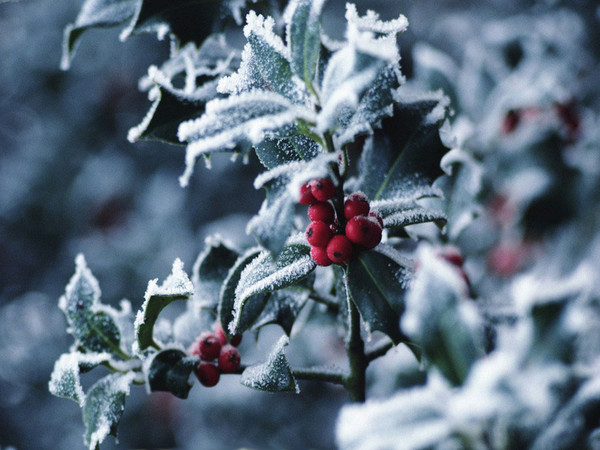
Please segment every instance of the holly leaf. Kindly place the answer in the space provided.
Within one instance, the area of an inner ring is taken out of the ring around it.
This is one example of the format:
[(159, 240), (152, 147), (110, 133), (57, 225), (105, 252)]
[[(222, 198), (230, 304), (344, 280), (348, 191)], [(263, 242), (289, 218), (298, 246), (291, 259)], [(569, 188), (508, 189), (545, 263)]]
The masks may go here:
[(288, 336), (282, 336), (274, 347), (266, 362), (262, 364), (251, 366), (245, 369), (241, 376), (240, 381), (243, 385), (256, 390), (267, 392), (292, 392), (299, 393), (300, 391), (285, 354), (284, 349), (289, 343)]
[(320, 37), (320, 16), (324, 1), (322, 0), (297, 0), (289, 3), (288, 8), (286, 11), (287, 41), (291, 56), (291, 67), (293, 72), (310, 88), (314, 80), (316, 74), (319, 58), (321, 44)]
[(90, 450), (96, 450), (99, 446), (109, 434), (117, 437), (117, 429), (124, 410), (125, 398), (129, 393), (130, 385), (135, 377), (134, 372), (129, 372), (125, 374), (116, 373), (108, 375), (96, 382), (90, 389), (87, 394), (83, 408), (83, 420), (86, 427), (86, 431), (84, 435), (84, 439)]
[(291, 286), (290, 288), (279, 290), (272, 293), (266, 302), (259, 316), (253, 321), (253, 328), (258, 329), (266, 325), (275, 324), (281, 326), (285, 333), (290, 337), (292, 328), (300, 312), (310, 297), (310, 292), (306, 289), (297, 289)]
[(264, 251), (254, 258), (243, 270), (235, 291), (235, 300), (233, 318), (230, 328), (231, 334), (238, 334), (244, 331), (240, 329), (240, 324), (246, 324), (250, 322), (245, 315), (249, 314), (256, 315), (257, 302), (264, 302), (263, 297), (254, 298), (257, 296), (276, 291), (294, 285), (307, 276), (315, 269), (316, 265), (310, 256), (310, 247), (298, 238), (289, 242), (276, 259), (270, 252)]
[(148, 96), (154, 101), (146, 116), (140, 124), (130, 129), (128, 133), (128, 140), (132, 142), (139, 140), (155, 140), (177, 145), (182, 145), (177, 136), (177, 129), (181, 123), (198, 117), (203, 113), (206, 102), (216, 97), (216, 81), (206, 83), (201, 90), (193, 94), (189, 94), (165, 84), (158, 82)]
[(440, 167), (440, 162), (447, 149), (440, 139), (439, 128), (444, 117), (445, 105), (443, 97), (432, 95), (421, 100), (408, 102), (394, 103), (393, 116), (382, 120), (381, 125), (365, 143), (359, 166), (360, 174), (356, 189), (362, 191), (373, 200), (382, 200), (414, 196), (424, 190), (430, 190), (429, 186), (443, 173)]
[(198, 363), (197, 358), (189, 357), (182, 351), (177, 349), (166, 349), (155, 354), (150, 360), (148, 367), (146, 371), (149, 385), (151, 391), (167, 391), (179, 398), (186, 399), (192, 386), (188, 381), (189, 376)]
[(428, 246), (423, 245), (419, 249), (417, 256), (419, 267), (413, 284), (406, 298), (406, 311), (402, 320), (402, 328), (421, 349), (427, 361), (439, 369), (444, 376), (454, 385), (460, 385), (466, 378), (471, 367), (482, 354), (483, 340), (480, 331), (481, 326), (478, 322), (478, 313), (468, 299), (468, 287), (457, 268), (440, 257)]
[(61, 63), (61, 67), (64, 71), (69, 69), (76, 48), (83, 33), (90, 28), (97, 28), (112, 27), (123, 23), (130, 19), (134, 14), (140, 0), (87, 0), (83, 5), (74, 23), (67, 25), (64, 31), (63, 44), (63, 53)]
[(323, 151), (321, 146), (312, 139), (302, 134), (293, 134), (297, 131), (292, 131), (293, 135), (288, 138), (267, 138), (253, 147), (259, 160), (267, 169), (271, 169), (294, 162), (311, 160)]
[[(218, 312), (219, 320), (223, 330), (231, 336), (230, 325), (234, 318), (235, 292), (242, 273), (249, 263), (257, 257), (261, 253), (262, 249), (257, 246), (248, 250), (242, 255), (236, 261), (229, 271), (223, 283), (220, 293), (220, 299), (218, 307)], [(270, 294), (263, 294), (266, 300)]]
[(84, 351), (113, 353), (123, 355), (123, 351), (120, 347), (121, 333), (116, 321), (118, 313), (107, 305), (101, 304), (100, 299), (101, 294), (98, 282), (87, 266), (84, 256), (80, 254), (76, 258), (76, 271), (67, 286), (65, 293), (59, 300), (59, 308), (64, 312), (69, 326), (68, 331), (74, 337), (76, 347)]
[(59, 359), (55, 362), (54, 368), (49, 383), (49, 392), (55, 396), (69, 399), (77, 402), (81, 408), (85, 401), (85, 394), (80, 382), (79, 353), (66, 353), (61, 355)]
[(206, 104), (205, 112), (200, 118), (190, 121), (183, 122), (178, 128), (178, 137), (180, 141), (188, 143), (186, 150), (186, 169), (180, 180), (181, 186), (186, 186), (193, 171), (194, 163), (199, 156), (209, 154), (216, 151), (230, 151), (238, 146), (248, 149), (252, 145), (259, 143), (266, 137), (273, 137), (278, 132), (285, 132), (286, 128), (295, 124), (295, 120), (310, 120), (313, 115), (312, 111), (293, 104), (283, 96), (269, 91), (254, 91), (242, 93), (225, 99), (215, 99)]
[(177, 258), (173, 265), (172, 272), (166, 279), (163, 284), (159, 286), (156, 279), (150, 281), (145, 294), (142, 309), (138, 311), (134, 325), (138, 351), (143, 351), (149, 347), (160, 348), (159, 344), (154, 341), (153, 334), (154, 326), (159, 314), (167, 305), (176, 300), (187, 300), (194, 292), (193, 286), (187, 275), (183, 270), (183, 263)]
[(410, 225), (425, 223), (430, 222), (434, 222), (437, 226), (441, 228), (446, 224), (447, 220), (445, 214), (441, 211), (418, 206), (413, 207), (396, 211), (388, 215), (383, 215), (384, 227), (393, 230), (398, 230)]
[(228, 275), (231, 268), (236, 262), (239, 256), (238, 252), (233, 249), (229, 246), (218, 236), (211, 236), (205, 240), (205, 249), (198, 257), (194, 265), (192, 281), (195, 288), (195, 297), (204, 305), (215, 307), (219, 304), (220, 298), (220, 292), (223, 284)]
[(160, 38), (168, 33), (176, 37), (180, 45), (184, 45), (189, 42), (193, 42), (199, 45), (213, 32), (220, 31), (221, 27), (223, 14), (227, 12), (223, 0), (142, 0), (137, 3), (135, 12), (129, 26), (121, 33), (121, 39), (125, 39), (131, 35), (146, 33), (157, 33)]
[(406, 278), (408, 274), (408, 263), (396, 254), (395, 250), (381, 243), (376, 249), (360, 253), (349, 262), (346, 271), (346, 287), (349, 297), (358, 309), (363, 320), (370, 330), (379, 330), (389, 336), (395, 344), (408, 340), (400, 330), (399, 321), (404, 309), (404, 299), (406, 292)]

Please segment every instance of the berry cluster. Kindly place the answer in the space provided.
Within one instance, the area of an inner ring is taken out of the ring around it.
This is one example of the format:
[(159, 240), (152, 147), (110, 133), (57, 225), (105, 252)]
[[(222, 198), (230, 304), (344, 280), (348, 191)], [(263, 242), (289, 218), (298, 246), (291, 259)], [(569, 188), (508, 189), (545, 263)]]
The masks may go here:
[(239, 368), (241, 359), (238, 350), (235, 348), (240, 344), (242, 336), (237, 334), (229, 341), (220, 324), (216, 324), (214, 332), (208, 331), (203, 332), (197, 339), (190, 349), (190, 354), (199, 356), (201, 360), (195, 371), (197, 377), (202, 385), (209, 387), (215, 386), (219, 381), (221, 373), (233, 373)]
[(310, 205), (308, 209), (308, 216), (311, 222), (306, 230), (306, 237), (311, 247), (311, 257), (318, 265), (328, 266), (333, 263), (342, 264), (348, 264), (355, 248), (371, 249), (378, 245), (381, 240), (383, 224), (381, 217), (375, 212), (370, 210), (369, 200), (362, 192), (356, 192), (350, 195), (345, 201), (343, 211), (343, 217), (336, 217), (336, 211), (331, 201), (336, 193), (336, 188), (331, 180), (323, 178), (313, 180), (301, 187), (299, 202), (305, 205)]

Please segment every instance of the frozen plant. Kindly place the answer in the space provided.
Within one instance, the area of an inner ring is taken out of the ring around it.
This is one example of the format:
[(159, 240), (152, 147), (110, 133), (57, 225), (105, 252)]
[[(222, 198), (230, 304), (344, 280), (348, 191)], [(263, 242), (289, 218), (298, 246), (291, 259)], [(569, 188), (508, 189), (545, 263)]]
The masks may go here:
[[(77, 401), (84, 411), (85, 442), (92, 449), (117, 430), (130, 384), (144, 384), (149, 391), (166, 391), (185, 399), (192, 387), (189, 378), (193, 372), (204, 386), (215, 386), (224, 374), (239, 374), (242, 385), (266, 392), (301, 392), (297, 380), (318, 380), (344, 386), (353, 402), (366, 400), (366, 367), (397, 344), (408, 344), (417, 358), (421, 353), (399, 326), (414, 269), (406, 227), (430, 222), (442, 227), (446, 220), (443, 211), (424, 205), (423, 200), (441, 195), (432, 183), (443, 174), (439, 163), (446, 150), (439, 133), (447, 102), (441, 94), (403, 95), (397, 38), (409, 26), (405, 16), (383, 21), (373, 10), (361, 16), (354, 4), (346, 4), (346, 29), (343, 41), (329, 39), (321, 25), (324, 0), (294, 0), (280, 12), (276, 1), (251, 6), (269, 9), (273, 17), (249, 9), (242, 32), (247, 40), (242, 52), (228, 45), (223, 34), (209, 34), (204, 26), (196, 36), (189, 31), (199, 15), (216, 30), (224, 29), (224, 10), (238, 20), (245, 2), (213, 2), (208, 10), (180, 0), (161, 7), (142, 0), (134, 2), (86, 2), (74, 24), (66, 28), (63, 66), (68, 66), (80, 35), (89, 27), (128, 24), (120, 36), (124, 39), (134, 33), (148, 31), (171, 37), (171, 58), (159, 67), (152, 66), (140, 83), (153, 103), (145, 119), (129, 132), (129, 140), (154, 139), (186, 145), (186, 166), (179, 183), (185, 187), (193, 176), (196, 161), (201, 158), (209, 165), (212, 153), (229, 152), (247, 160), (255, 154), (266, 170), (257, 176), (253, 187), (266, 189), (266, 198), (257, 214), (248, 223), (246, 232), (256, 239), (256, 247), (241, 249), (217, 236), (208, 239), (189, 276), (178, 259), (170, 275), (161, 285), (155, 279), (148, 284), (143, 304), (134, 318), (128, 301), (119, 312), (101, 302), (98, 283), (81, 255), (77, 257), (76, 270), (60, 303), (75, 343), (57, 362), (49, 384), (51, 393)], [(292, 367), (285, 353), (298, 315), (312, 303), (344, 331), (347, 367)], [(237, 346), (242, 335), (270, 324), (278, 324), (284, 333), (264, 362), (247, 366)], [(113, 371), (84, 392), (79, 376), (100, 364)], [(172, 321), (159, 317), (165, 306), (178, 299), (186, 302), (185, 311)], [(309, 226), (299, 213), (308, 212)]]

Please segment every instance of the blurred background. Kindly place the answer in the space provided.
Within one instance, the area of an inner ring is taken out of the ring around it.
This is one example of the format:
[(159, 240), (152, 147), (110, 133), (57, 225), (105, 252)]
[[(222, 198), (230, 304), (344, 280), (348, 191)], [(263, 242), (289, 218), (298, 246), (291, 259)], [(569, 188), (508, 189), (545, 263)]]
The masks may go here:
[[(139, 308), (148, 280), (168, 276), (174, 258), (181, 258), (189, 271), (207, 236), (217, 230), (241, 246), (253, 243), (244, 233), (246, 222), (259, 208), (264, 195), (251, 186), (260, 165), (252, 157), (248, 165), (215, 157), (211, 171), (198, 167), (187, 189), (180, 189), (178, 179), (184, 168), (184, 148), (149, 142), (130, 144), (126, 138), (128, 129), (142, 121), (151, 103), (136, 85), (151, 64), (159, 65), (168, 58), (168, 43), (149, 35), (118, 41), (119, 29), (87, 31), (68, 73), (59, 69), (64, 26), (74, 20), (83, 2), (74, 0), (52, 1), (30, 0), (0, 4), (0, 447), (13, 446), (20, 449), (82, 449), (83, 426), (78, 405), (49, 395), (47, 385), (55, 359), (68, 349), (71, 341), (65, 331), (65, 319), (56, 304), (74, 269), (74, 256), (82, 252), (100, 283), (103, 302), (116, 305), (123, 297)], [(186, 402), (165, 394), (147, 395), (143, 388), (132, 388), (120, 429), (119, 446), (109, 437), (102, 448), (333, 448), (336, 413), (347, 399), (344, 391), (319, 384), (303, 383), (301, 396), (261, 394), (239, 386), (236, 377), (228, 377), (212, 390), (196, 386)], [(362, 13), (368, 5), (388, 19), (402, 13), (410, 19), (409, 31), (400, 38), (403, 71), (411, 81), (415, 76), (414, 45), (425, 42), (449, 53), (460, 65), (467, 40), (477, 40), (489, 21), (508, 21), (502, 32), (518, 31), (518, 23), (532, 24), (540, 15), (567, 15), (580, 29), (569, 28), (555, 40), (571, 43), (579, 53), (570, 56), (586, 67), (575, 85), (567, 86), (586, 108), (598, 108), (597, 87), (600, 13), (594, 1), (541, 1), (491, 0), (486, 2), (445, 0), (385, 1), (356, 1)], [(293, 350), (300, 361), (315, 351), (313, 347), (326, 342), (326, 357), (340, 358), (341, 341), (335, 331), (317, 329)], [(395, 387), (384, 374), (406, 355), (398, 351), (374, 364), (372, 392), (383, 396)], [(330, 0), (324, 23), (332, 36), (343, 32), (343, 2)], [(241, 352), (251, 360), (265, 351), (247, 338)], [(271, 342), (280, 331), (273, 329)]]

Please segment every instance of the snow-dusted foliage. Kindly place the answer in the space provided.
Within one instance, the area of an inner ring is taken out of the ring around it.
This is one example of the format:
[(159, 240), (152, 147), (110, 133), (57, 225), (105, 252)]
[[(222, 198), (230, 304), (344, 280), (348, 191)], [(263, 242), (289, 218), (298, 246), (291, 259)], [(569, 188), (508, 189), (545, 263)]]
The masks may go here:
[[(148, 32), (171, 38), (169, 60), (151, 66), (137, 87), (148, 92), (149, 111), (127, 136), (129, 141), (156, 140), (185, 147), (185, 168), (178, 182), (189, 190), (206, 175), (194, 172), (199, 158), (208, 166), (222, 153), (241, 155), (256, 181), (239, 189), (265, 189), (265, 201), (233, 231), (224, 226), (207, 238), (189, 277), (178, 258), (165, 282), (150, 281), (134, 320), (129, 302), (121, 302), (121, 312), (100, 302), (100, 286), (81, 255), (77, 257), (75, 272), (59, 302), (75, 344), (57, 360), (48, 387), (53, 395), (74, 400), (83, 410), (86, 445), (94, 448), (117, 430), (130, 384), (144, 384), (149, 394), (160, 390), (185, 400), (193, 387), (192, 372), (204, 386), (215, 386), (223, 376), (240, 376), (241, 385), (258, 391), (299, 393), (303, 380), (328, 382), (344, 387), (353, 403), (340, 409), (334, 439), (341, 449), (518, 448), (561, 449), (598, 447), (600, 404), (600, 280), (596, 268), (599, 256), (600, 136), (595, 85), (597, 49), (587, 49), (586, 39), (591, 18), (541, 2), (514, 17), (491, 21), (484, 11), (445, 16), (424, 29), (415, 4), (416, 30), (405, 40), (410, 21), (392, 6), (380, 13), (358, 4), (320, 0), (172, 2), (87, 0), (75, 22), (66, 28), (63, 67), (67, 68), (80, 37), (88, 28), (122, 25), (121, 39)], [(196, 200), (204, 210), (227, 208), (230, 194), (221, 193), (217, 200), (201, 191)], [(112, 372), (85, 391), (81, 376), (100, 364)], [(401, 66), (401, 50), (411, 53), (406, 77)], [(239, 341), (252, 333), (258, 345), (252, 349)], [(245, 232), (253, 242), (227, 238)], [(226, 177), (222, 186), (241, 184), (233, 177)], [(316, 329), (335, 337), (321, 341)], [(178, 205), (165, 205), (176, 218)], [(169, 234), (168, 221), (159, 232)]]

